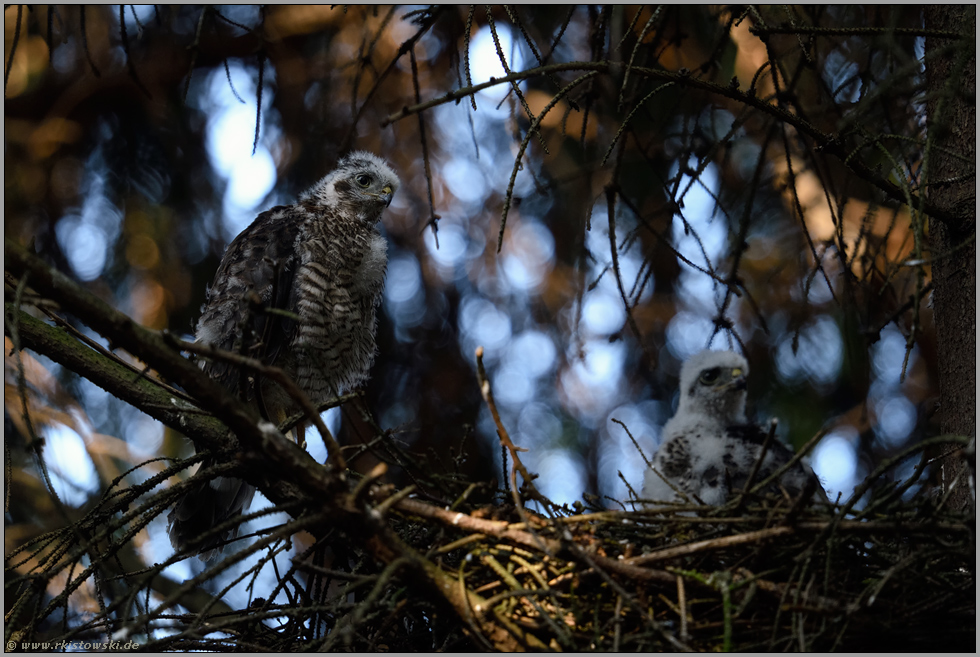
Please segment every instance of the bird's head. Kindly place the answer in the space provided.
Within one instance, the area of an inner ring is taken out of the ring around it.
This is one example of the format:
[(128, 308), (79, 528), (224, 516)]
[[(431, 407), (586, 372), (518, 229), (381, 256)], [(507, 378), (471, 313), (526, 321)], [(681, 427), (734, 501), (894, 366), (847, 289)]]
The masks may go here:
[(703, 351), (687, 360), (682, 367), (680, 381), (680, 402), (678, 412), (694, 413), (707, 416), (726, 424), (740, 424), (746, 421), (745, 413), (747, 381), (749, 371), (747, 362), (742, 356), (730, 351)]
[(340, 159), (335, 170), (317, 183), (300, 198), (325, 206), (353, 210), (358, 218), (371, 225), (380, 220), (382, 213), (390, 204), (394, 194), (400, 183), (398, 177), (387, 162), (374, 154), (363, 151), (355, 151)]

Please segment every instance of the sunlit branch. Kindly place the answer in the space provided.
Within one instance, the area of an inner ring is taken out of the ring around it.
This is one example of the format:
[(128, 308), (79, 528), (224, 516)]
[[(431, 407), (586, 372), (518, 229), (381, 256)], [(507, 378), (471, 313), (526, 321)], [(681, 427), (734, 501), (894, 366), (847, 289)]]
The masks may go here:
[[(672, 81), (682, 86), (698, 89), (744, 103), (774, 117), (785, 124), (792, 126), (815, 141), (817, 151), (831, 154), (846, 164), (852, 171), (878, 188), (891, 198), (904, 202), (911, 202), (913, 207), (921, 207), (926, 214), (943, 221), (956, 221), (955, 216), (914, 194), (907, 196), (902, 188), (874, 172), (860, 160), (849, 161), (847, 152), (839, 135), (824, 133), (798, 115), (758, 97), (753, 93), (746, 93), (730, 86), (724, 86), (694, 77), (685, 69), (675, 72), (636, 66), (631, 66), (628, 71), (655, 80)], [(453, 91), (434, 99), (402, 109), (382, 120), (381, 125), (386, 126), (413, 114), (444, 104), (457, 101), (482, 90), (500, 84), (508, 84), (550, 73), (565, 71), (588, 71), (600, 73), (614, 73), (620, 70), (624, 65), (606, 61), (594, 62), (571, 62), (537, 67), (498, 78), (492, 78), (484, 83)], [(577, 79), (573, 84), (584, 81), (585, 76)], [(540, 123), (540, 114), (534, 123)]]
[(502, 249), (507, 217), (512, 201), (513, 190), (518, 172), (521, 165), (521, 161), (529, 143), (531, 135), (536, 132), (538, 127), (550, 110), (566, 95), (576, 86), (594, 77), (598, 73), (590, 72), (578, 78), (567, 85), (555, 95), (532, 122), (525, 136), (522, 141), (515, 157), (515, 161), (504, 197), (504, 201), (501, 213), (501, 223), (498, 235), (497, 253)]
[(545, 74), (566, 71), (595, 71), (604, 72), (609, 70), (610, 66), (607, 62), (570, 62), (542, 66), (519, 72), (515, 72), (503, 77), (492, 77), (486, 82), (449, 92), (441, 97), (411, 106), (406, 107), (382, 120), (381, 124), (383, 127), (421, 111), (450, 102), (454, 102), (488, 88), (501, 84), (509, 84), (515, 81), (524, 80)]
[[(505, 54), (503, 52), (497, 32), (490, 5), (486, 6), (488, 24), (496, 50), (498, 59), (505, 73), (508, 74), (512, 71), (507, 63)], [(528, 104), (526, 99), (519, 86), (516, 82), (511, 82), (511, 89), (517, 97), (529, 120), (534, 124), (535, 117)], [(543, 135), (539, 131), (535, 131), (540, 144), (546, 155), (548, 151)]]
[(227, 430), (222, 423), (198, 408), (177, 400), (153, 378), (143, 376), (136, 381), (130, 368), (79, 343), (64, 330), (47, 324), (31, 316), (8, 302), (5, 307), (9, 317), (16, 313), (21, 347), (32, 350), (47, 357), (89, 380), (118, 398), (142, 410), (155, 419), (212, 449), (221, 449), (229, 446), (225, 436)]
[[(527, 488), (532, 498), (547, 506), (551, 501), (541, 494), (533, 484), (533, 480), (537, 478), (537, 474), (532, 474), (527, 470), (518, 453), (528, 449), (515, 446), (501, 419), (494, 400), (490, 383), (483, 362), (483, 346), (477, 348), (476, 353), (478, 381), (482, 395), (493, 417), (501, 443), (507, 448), (513, 462), (513, 468), (520, 473), (524, 481), (523, 485)], [(520, 500), (516, 499), (517, 493), (516, 484), (513, 491), (516, 507), (521, 508)]]
[[(343, 472), (329, 472), (276, 430), (260, 422), (254, 411), (217, 384), (170, 345), (163, 334), (146, 329), (44, 263), (7, 240), (5, 244), (5, 268), (16, 276), (29, 271), (32, 287), (59, 302), (64, 309), (73, 313), (115, 345), (135, 354), (190, 393), (206, 408), (211, 411), (235, 434), (242, 449), (243, 470), (242, 478), (255, 485), (273, 501), (282, 502), (295, 500), (298, 486), (308, 495), (326, 500), (336, 497), (345, 486)], [(221, 448), (228, 446), (224, 441), (205, 441), (205, 446)]]
[[(437, 250), (439, 245), (438, 236), (438, 221), (440, 217), (436, 214), (434, 206), (430, 159), (424, 115), (420, 112), (417, 116), (418, 120), (419, 134), (422, 150), (423, 166), (426, 182), (427, 196), (430, 216), (422, 230), (431, 226), (434, 240)], [(417, 61), (414, 48), (410, 50), (410, 58), (414, 96), (417, 103), (420, 99), (420, 93)]]
[(370, 105), (371, 100), (383, 82), (395, 68), (399, 60), (410, 51), (432, 26), (442, 10), (441, 6), (437, 7), (432, 15), (428, 16), (417, 32), (399, 46), (398, 50), (387, 67), (383, 70), (367, 93), (363, 102), (352, 119), (351, 124), (341, 144), (340, 152), (346, 152), (350, 147), (357, 130), (357, 126), (365, 111)]
[(17, 8), (16, 19), (13, 38), (11, 44), (9, 58), (5, 66), (4, 85), (4, 90), (6, 93), (7, 84), (13, 64), (16, 53), (21, 31), (23, 10), (23, 6), (18, 3)]

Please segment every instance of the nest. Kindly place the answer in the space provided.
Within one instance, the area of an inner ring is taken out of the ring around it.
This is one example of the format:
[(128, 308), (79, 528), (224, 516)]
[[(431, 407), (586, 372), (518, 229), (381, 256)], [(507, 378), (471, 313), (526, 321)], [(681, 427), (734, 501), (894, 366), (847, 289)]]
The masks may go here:
[[(579, 651), (765, 651), (967, 650), (975, 644), (974, 512), (951, 512), (941, 500), (925, 494), (902, 501), (902, 484), (875, 488), (859, 513), (841, 506), (803, 509), (786, 496), (768, 495), (708, 510), (679, 507), (660, 511), (607, 511), (595, 503), (552, 509), (548, 517), (512, 506), (471, 508), (464, 504), (437, 516), (407, 514), (397, 523), (398, 533), (459, 584), (482, 598), (482, 604), (470, 604), (471, 617), (457, 636), (436, 642), (438, 622), (399, 623), (379, 624), (368, 630), (368, 623), (331, 647), (354, 649), (517, 649)], [(393, 583), (371, 608), (378, 617), (426, 604)], [(476, 618), (492, 615), (510, 636), (504, 638), (482, 630)], [(451, 521), (459, 530), (445, 530)]]
[[(354, 483), (375, 522), (375, 534), (325, 526), (305, 510), (284, 524), (238, 541), (234, 550), (159, 603), (152, 602), (148, 582), (173, 560), (138, 571), (124, 565), (116, 579), (95, 576), (99, 613), (82, 615), (68, 588), (52, 600), (37, 599), (32, 638), (83, 639), (107, 635), (137, 640), (145, 649), (415, 651), (507, 650), (611, 651), (748, 650), (808, 651), (967, 650), (975, 643), (975, 509), (956, 511), (926, 489), (906, 500), (926, 461), (905, 483), (883, 482), (888, 466), (877, 469), (846, 504), (808, 506), (786, 494), (742, 495), (723, 507), (660, 507), (610, 511), (596, 498), (560, 508), (542, 497), (529, 477), (520, 488), (496, 489), (423, 467), (426, 461), (401, 453), (396, 460), (413, 471), (418, 485), (400, 490), (378, 483), (381, 470)], [(179, 491), (148, 492), (169, 474), (167, 470), (124, 496), (106, 496), (101, 505), (123, 504), (91, 511), (92, 527), (75, 526), (37, 538), (7, 556), (8, 576), (33, 562), (28, 580), (37, 582), (73, 555), (75, 537), (84, 531), (99, 550), (115, 549), (117, 563), (139, 528), (164, 511)], [(298, 548), (287, 571), (276, 570), (276, 587), (256, 592), (247, 608), (234, 611), (219, 600), (225, 589), (194, 599), (218, 574), (251, 555), (261, 554), (260, 565), (290, 547)], [(384, 561), (381, 528), (404, 547), (399, 556)], [(430, 503), (439, 496), (454, 500), (449, 506)], [(30, 602), (10, 610), (16, 616), (30, 609)], [(521, 468), (513, 465), (511, 483)], [(411, 489), (429, 492), (411, 497)]]

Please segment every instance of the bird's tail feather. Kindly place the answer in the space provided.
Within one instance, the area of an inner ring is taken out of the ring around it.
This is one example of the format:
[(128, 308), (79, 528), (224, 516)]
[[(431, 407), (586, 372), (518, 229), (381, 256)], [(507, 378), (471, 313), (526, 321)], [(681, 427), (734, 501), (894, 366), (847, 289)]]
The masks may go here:
[(250, 504), (256, 488), (240, 479), (220, 476), (211, 480), (202, 482), (188, 491), (177, 503), (168, 516), (168, 532), (174, 550), (182, 550), (193, 544), (201, 560), (206, 562), (212, 560), (220, 553), (227, 542), (237, 537), (240, 525), (236, 525), (225, 531), (210, 535), (201, 543), (194, 543), (197, 539), (228, 519), (241, 514)]

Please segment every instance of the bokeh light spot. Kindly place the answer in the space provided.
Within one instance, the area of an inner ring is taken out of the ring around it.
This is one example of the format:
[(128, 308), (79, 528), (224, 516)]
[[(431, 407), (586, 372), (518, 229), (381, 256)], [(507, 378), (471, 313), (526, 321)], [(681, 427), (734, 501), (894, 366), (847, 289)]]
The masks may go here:
[(470, 358), (476, 346), (483, 346), (487, 353), (487, 357), (495, 357), (495, 353), (507, 344), (511, 337), (512, 330), (510, 318), (493, 304), (484, 298), (470, 296), (463, 302), (460, 312), (460, 324), (464, 337), (464, 353)]
[(453, 158), (440, 167), (443, 180), (455, 198), (464, 202), (482, 202), (490, 192), (483, 171), (469, 158)]
[(509, 232), (503, 262), (503, 271), (509, 283), (517, 289), (531, 291), (539, 287), (550, 270), (554, 255), (554, 239), (550, 232), (538, 222), (525, 221)]
[[(504, 77), (506, 73), (500, 60), (490, 27), (484, 25), (470, 41), (470, 62), (473, 84), (479, 84), (484, 83), (492, 77), (499, 78)], [(505, 24), (497, 23), (496, 30), (502, 52), (511, 70), (520, 70), (523, 66), (524, 58), (520, 50), (514, 42), (512, 31)], [(495, 102), (499, 102), (512, 87), (506, 84), (499, 84), (477, 92)]]
[(86, 502), (89, 494), (97, 491), (99, 483), (94, 466), (81, 436), (69, 427), (62, 425), (56, 425), (43, 430), (46, 441), (44, 455), (56, 491), (63, 502), (68, 505), (78, 507)]
[(582, 460), (563, 449), (546, 450), (534, 465), (540, 477), (538, 484), (544, 494), (556, 504), (567, 504), (580, 499), (585, 489), (585, 473)]
[(705, 349), (714, 327), (711, 321), (706, 318), (687, 311), (681, 311), (671, 319), (667, 329), (668, 347), (675, 357), (682, 361)]
[(890, 447), (894, 448), (901, 447), (909, 436), (915, 426), (917, 416), (915, 406), (903, 395), (898, 394), (889, 398), (882, 403), (876, 404), (876, 411), (878, 422), (878, 435), (887, 442)]
[(835, 500), (838, 493), (843, 493), (843, 500), (847, 498), (853, 491), (856, 484), (855, 478), (857, 470), (856, 463), (856, 456), (853, 444), (857, 439), (857, 432), (848, 427), (843, 427), (824, 437), (814, 448), (812, 459), (812, 468), (820, 479), (831, 501)]
[(533, 383), (526, 370), (509, 362), (495, 371), (493, 383), (493, 393), (496, 401), (504, 405), (520, 407), (529, 399), (533, 398), (534, 388)]
[(557, 352), (553, 341), (547, 334), (534, 330), (528, 330), (516, 337), (509, 345), (508, 361), (526, 372), (529, 376), (537, 378), (547, 373), (553, 368)]
[(562, 426), (560, 419), (556, 417), (550, 406), (540, 402), (531, 402), (525, 404), (520, 412), (517, 426), (519, 435), (523, 438), (518, 445), (522, 447), (527, 447), (551, 444), (561, 438)]
[(625, 323), (626, 313), (621, 298), (598, 288), (587, 294), (583, 305), (582, 320), (585, 328), (593, 334), (599, 336), (613, 334), (620, 330)]
[[(907, 340), (895, 326), (890, 325), (881, 331), (880, 340), (871, 347), (872, 365), (878, 381), (888, 387), (894, 387), (899, 385), (905, 355)], [(909, 357), (908, 370), (912, 367), (918, 355), (918, 347), (914, 346)]]
[(836, 380), (843, 362), (843, 346), (839, 330), (835, 322), (829, 316), (820, 316), (800, 330), (797, 351), (793, 353), (793, 334), (787, 334), (779, 342), (776, 353), (777, 372), (783, 380), (793, 383), (807, 378), (818, 384), (828, 384)]
[(66, 217), (57, 224), (56, 231), (57, 237), (62, 250), (65, 254), (74, 273), (81, 281), (89, 281), (99, 277), (102, 273), (106, 264), (107, 254), (107, 236), (102, 229), (76, 217)]
[(417, 260), (411, 254), (401, 254), (391, 259), (388, 265), (388, 271), (386, 281), (385, 294), (388, 299), (395, 303), (401, 303), (412, 300), (419, 292), (421, 288), (421, 276)]

